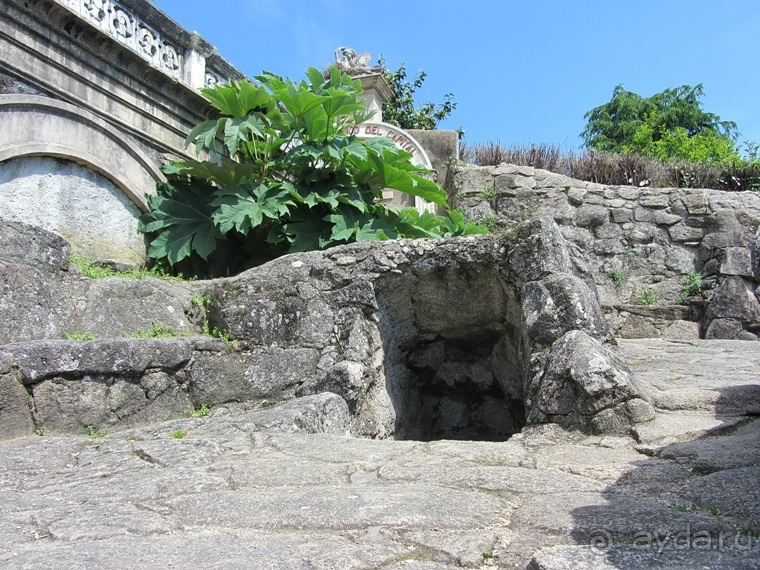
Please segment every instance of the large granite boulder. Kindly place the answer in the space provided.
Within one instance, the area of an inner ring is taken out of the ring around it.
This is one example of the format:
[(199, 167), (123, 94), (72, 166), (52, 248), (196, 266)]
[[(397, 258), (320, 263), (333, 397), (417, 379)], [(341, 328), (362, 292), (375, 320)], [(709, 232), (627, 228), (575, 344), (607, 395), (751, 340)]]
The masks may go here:
[[(350, 413), (350, 431), (355, 435), (409, 439), (507, 439), (528, 423), (555, 421), (569, 428), (619, 433), (650, 417), (624, 359), (619, 354), (598, 302), (595, 286), (580, 251), (563, 237), (552, 218), (529, 219), (509, 234), (438, 240), (401, 240), (357, 243), (324, 251), (288, 255), (234, 277), (194, 283), (125, 279), (90, 280), (66, 271), (63, 259), (38, 280), (51, 290), (49, 306), (65, 306), (72, 289), (77, 300), (65, 313), (45, 313), (46, 329), (28, 329), (22, 339), (4, 330), (5, 338), (20, 341), (0, 348), (17, 367), (8, 371), (3, 393), (12, 401), (24, 402), (35, 426), (58, 431), (81, 431), (82, 427), (127, 425), (188, 412), (192, 407), (234, 405), (258, 408), (327, 392), (341, 397)], [(117, 338), (153, 321), (184, 334), (219, 328), (236, 341), (230, 344), (192, 336), (161, 341)], [(74, 324), (103, 338), (93, 341), (32, 340), (66, 330)], [(192, 311), (199, 298), (210, 320), (204, 328)]]

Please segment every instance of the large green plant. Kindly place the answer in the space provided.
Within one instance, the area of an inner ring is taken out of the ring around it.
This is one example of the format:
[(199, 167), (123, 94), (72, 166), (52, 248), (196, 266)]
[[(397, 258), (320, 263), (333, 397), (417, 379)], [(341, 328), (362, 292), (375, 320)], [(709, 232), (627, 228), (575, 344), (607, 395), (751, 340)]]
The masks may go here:
[[(355, 241), (409, 237), (438, 237), (485, 232), (484, 228), (465, 222), (461, 215), (448, 209), (445, 191), (424, 176), (428, 171), (409, 162), (412, 156), (382, 136), (361, 140), (345, 133), (348, 128), (367, 119), (359, 83), (333, 67), (326, 78), (315, 68), (307, 70), (308, 81), (294, 82), (266, 72), (257, 78), (258, 85), (245, 80), (202, 90), (203, 94), (219, 112), (219, 118), (203, 122), (191, 131), (186, 142), (209, 157), (204, 160), (183, 160), (164, 167), (171, 182), (159, 185), (155, 196), (148, 197), (150, 211), (141, 217), (138, 228), (151, 236), (148, 256), (191, 273), (219, 274), (238, 271), (288, 252), (312, 250)], [(377, 202), (384, 188), (399, 190), (436, 204), (449, 213), (447, 217), (407, 209), (395, 213)]]

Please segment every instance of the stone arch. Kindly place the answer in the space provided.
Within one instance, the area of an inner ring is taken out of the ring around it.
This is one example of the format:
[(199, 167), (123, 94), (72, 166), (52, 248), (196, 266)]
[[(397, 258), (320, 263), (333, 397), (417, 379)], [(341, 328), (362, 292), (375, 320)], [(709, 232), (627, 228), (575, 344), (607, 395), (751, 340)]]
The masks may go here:
[(70, 160), (84, 165), (109, 179), (143, 212), (148, 210), (144, 194), (155, 194), (155, 186), (157, 182), (166, 180), (154, 161), (142, 150), (113, 127), (90, 112), (62, 101), (35, 95), (0, 95), (0, 117), (3, 127), (0, 131), (0, 163), (14, 158), (32, 156), (45, 156)]

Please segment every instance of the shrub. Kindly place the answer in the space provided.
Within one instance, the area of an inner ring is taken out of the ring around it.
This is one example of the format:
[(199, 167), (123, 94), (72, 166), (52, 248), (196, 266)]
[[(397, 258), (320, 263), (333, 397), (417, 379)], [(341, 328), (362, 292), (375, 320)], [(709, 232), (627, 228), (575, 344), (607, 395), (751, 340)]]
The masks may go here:
[(645, 185), (653, 187), (677, 187), (710, 188), (737, 191), (760, 190), (760, 160), (737, 159), (721, 162), (691, 162), (681, 159), (666, 161), (651, 158), (632, 152), (615, 154), (588, 150), (580, 151), (562, 151), (560, 147), (549, 145), (514, 145), (506, 148), (497, 142), (477, 143), (473, 146), (463, 145), (459, 155), (468, 162), (482, 166), (495, 166), (503, 163), (539, 168), (581, 180), (608, 185)]
[[(368, 117), (360, 98), (361, 84), (333, 67), (326, 78), (313, 67), (307, 71), (308, 81), (297, 83), (266, 72), (257, 78), (258, 86), (245, 80), (202, 90), (221, 117), (203, 122), (191, 131), (186, 144), (194, 143), (197, 151), (209, 153), (206, 160), (185, 160), (163, 167), (171, 182), (157, 186), (157, 195), (148, 197), (150, 211), (140, 218), (139, 230), (151, 235), (148, 255), (177, 269), (186, 268), (192, 274), (220, 275), (236, 272), (289, 252), (313, 250), (356, 241), (405, 237), (442, 237), (487, 231), (464, 220), (462, 215), (448, 209), (445, 191), (424, 176), (429, 172), (410, 163), (411, 155), (383, 136), (361, 140), (351, 134), (353, 126)], [(377, 203), (386, 187), (419, 197), (448, 211), (448, 218), (409, 208), (395, 213)]]

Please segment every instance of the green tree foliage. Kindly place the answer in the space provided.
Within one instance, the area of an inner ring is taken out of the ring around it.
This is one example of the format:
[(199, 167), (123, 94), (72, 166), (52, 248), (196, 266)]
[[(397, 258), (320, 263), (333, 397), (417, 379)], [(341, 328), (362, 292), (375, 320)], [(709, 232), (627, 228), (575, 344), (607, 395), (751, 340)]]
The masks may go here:
[[(461, 214), (448, 210), (445, 191), (424, 176), (427, 171), (410, 163), (410, 155), (382, 136), (363, 140), (345, 134), (346, 129), (367, 119), (359, 83), (334, 68), (326, 79), (321, 72), (311, 67), (307, 72), (308, 81), (295, 82), (267, 72), (256, 78), (258, 85), (245, 80), (202, 90), (220, 117), (201, 123), (190, 132), (186, 145), (194, 144), (198, 155), (206, 159), (177, 161), (163, 168), (170, 181), (157, 187), (157, 195), (148, 197), (149, 211), (140, 218), (139, 230), (150, 235), (148, 256), (187, 274), (219, 275), (236, 272), (289, 252), (313, 250), (355, 241), (404, 237), (438, 237), (485, 232), (484, 228), (465, 222)], [(377, 202), (384, 188), (399, 190), (436, 204), (450, 214), (446, 217), (409, 209), (394, 213)]]
[(588, 149), (617, 153), (633, 152), (661, 160), (682, 159), (696, 162), (715, 161), (723, 162), (740, 159), (736, 148), (737, 124), (723, 120), (717, 115), (703, 111), (700, 99), (704, 94), (703, 88), (701, 84), (694, 87), (686, 85), (664, 91), (647, 98), (626, 90), (621, 85), (615, 86), (611, 101), (586, 112), (587, 126), (581, 134)]
[(382, 113), (384, 121), (404, 129), (413, 129), (432, 130), (436, 129), (439, 123), (449, 117), (456, 108), (457, 104), (452, 93), (445, 94), (443, 103), (437, 105), (431, 101), (424, 104), (416, 104), (414, 98), (416, 91), (422, 87), (427, 75), (422, 69), (410, 83), (404, 63), (395, 71), (390, 71), (387, 67), (385, 61), (381, 55), (378, 62), (393, 92), (393, 96), (391, 100), (383, 105)]

